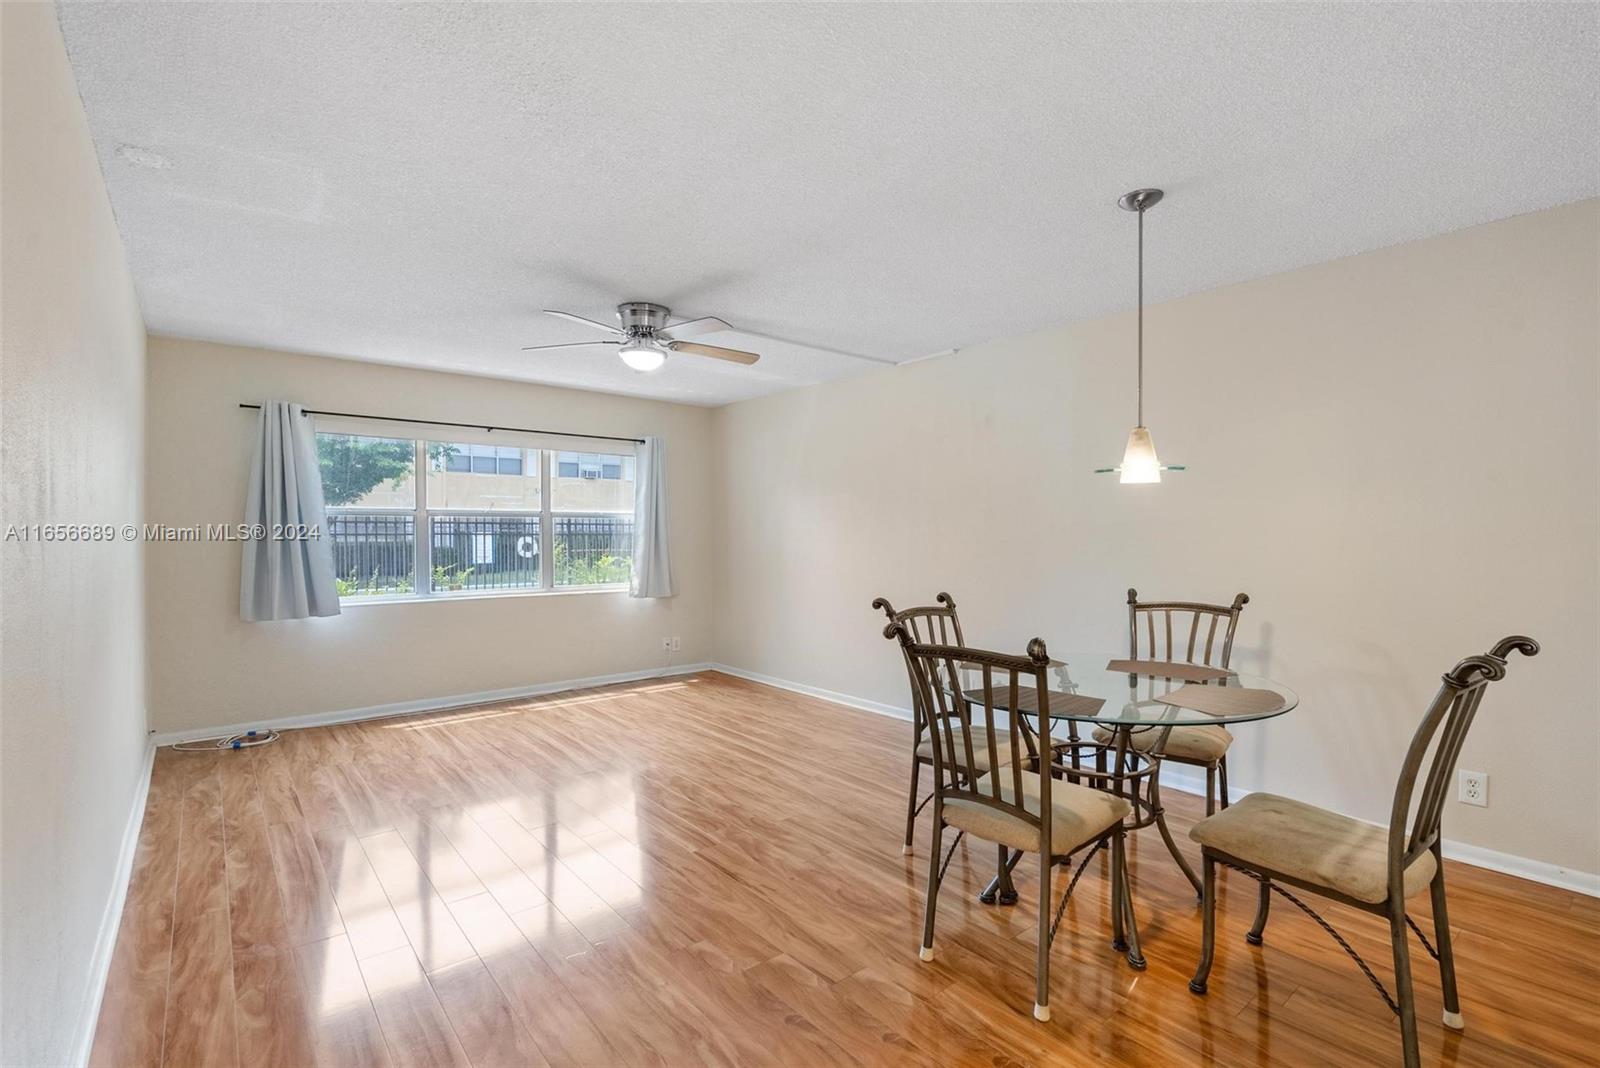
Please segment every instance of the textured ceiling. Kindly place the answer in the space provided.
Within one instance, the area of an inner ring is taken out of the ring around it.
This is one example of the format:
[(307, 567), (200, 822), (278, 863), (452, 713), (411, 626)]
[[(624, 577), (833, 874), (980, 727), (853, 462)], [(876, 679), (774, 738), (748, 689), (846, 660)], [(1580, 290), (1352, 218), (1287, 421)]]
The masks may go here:
[(66, 4), (60, 18), (150, 328), (158, 332), (715, 404), (872, 369), (868, 361), (729, 333), (702, 339), (761, 351), (754, 369), (680, 356), (652, 376), (628, 371), (608, 349), (523, 355), (519, 346), (586, 338), (585, 330), (537, 314), (549, 306), (604, 320), (623, 298), (664, 302), (684, 316), (717, 315), (745, 330), (898, 361), (1128, 307), (1133, 295), (1133, 220), (1113, 205), (1127, 188), (1160, 184), (1169, 197), (1148, 219), (1148, 294), (1155, 301), (1600, 193), (1596, 116), (1600, 9), (1592, 5), (1168, 5)]

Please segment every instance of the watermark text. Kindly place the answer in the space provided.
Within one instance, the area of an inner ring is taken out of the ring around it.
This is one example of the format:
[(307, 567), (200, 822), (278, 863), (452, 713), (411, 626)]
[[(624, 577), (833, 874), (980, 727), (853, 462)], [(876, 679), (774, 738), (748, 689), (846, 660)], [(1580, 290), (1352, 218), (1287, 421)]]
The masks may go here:
[(129, 542), (194, 542), (297, 541), (322, 538), (321, 526), (314, 524), (272, 524), (224, 523), (181, 525), (157, 524), (37, 523), (7, 525), (3, 537), (4, 542), (79, 543), (122, 541)]

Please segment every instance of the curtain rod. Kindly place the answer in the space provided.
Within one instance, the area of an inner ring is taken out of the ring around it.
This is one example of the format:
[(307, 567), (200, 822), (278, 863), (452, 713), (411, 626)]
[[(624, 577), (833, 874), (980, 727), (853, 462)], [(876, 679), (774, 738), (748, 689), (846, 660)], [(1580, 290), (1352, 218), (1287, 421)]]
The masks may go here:
[[(497, 431), (549, 435), (561, 437), (624, 442), (643, 445), (644, 439), (629, 437), (499, 426), (424, 419), (413, 419), (343, 412), (305, 409), (302, 414), (428, 425), (478, 429), (488, 432)], [(238, 408), (259, 410), (261, 406), (257, 404), (240, 403)]]

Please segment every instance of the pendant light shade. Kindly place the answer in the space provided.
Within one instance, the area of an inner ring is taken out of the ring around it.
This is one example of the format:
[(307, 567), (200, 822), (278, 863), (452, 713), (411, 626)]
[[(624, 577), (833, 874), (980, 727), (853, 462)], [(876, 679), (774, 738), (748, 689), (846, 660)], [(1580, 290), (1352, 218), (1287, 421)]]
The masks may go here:
[(1149, 430), (1142, 426), (1137, 426), (1130, 431), (1122, 463), (1119, 469), (1119, 481), (1124, 484), (1137, 483), (1160, 483), (1162, 467), (1157, 456)]
[(1162, 465), (1157, 456), (1151, 435), (1143, 420), (1143, 213), (1162, 199), (1164, 191), (1152, 188), (1132, 191), (1119, 199), (1119, 207), (1138, 214), (1137, 370), (1136, 424), (1129, 434), (1122, 463), (1118, 467), (1096, 469), (1096, 473), (1117, 473), (1122, 484), (1160, 483), (1162, 470), (1185, 470), (1182, 465)]

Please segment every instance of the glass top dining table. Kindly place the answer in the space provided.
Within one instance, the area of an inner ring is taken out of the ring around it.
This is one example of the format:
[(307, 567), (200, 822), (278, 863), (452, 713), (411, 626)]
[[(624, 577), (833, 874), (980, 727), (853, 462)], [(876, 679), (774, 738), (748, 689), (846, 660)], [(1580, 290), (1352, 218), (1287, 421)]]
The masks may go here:
[[(1037, 726), (1042, 709), (1050, 721), (1053, 774), (1126, 796), (1134, 807), (1127, 824), (1129, 831), (1155, 825), (1172, 856), (1199, 896), (1201, 881), (1178, 847), (1166, 822), (1160, 789), (1160, 762), (1173, 728), (1219, 726), (1266, 720), (1288, 713), (1299, 704), (1293, 689), (1266, 677), (1198, 664), (1131, 659), (1107, 654), (1073, 654), (1050, 661), (1049, 688), (1042, 696), (1032, 687), (1018, 686), (1014, 709), (1010, 687), (993, 674), (986, 688), (981, 666), (957, 661), (960, 688), (969, 705), (1017, 715)], [(1010, 880), (1011, 859), (979, 897), (984, 903), (1010, 904), (1017, 899)], [(1080, 737), (1079, 725), (1104, 728), (1105, 735)]]
[[(1299, 698), (1292, 689), (1272, 679), (1198, 664), (1128, 659), (1114, 656), (1087, 654), (1052, 660), (1049, 670), (1052, 684), (1043, 701), (1053, 722), (1068, 720), (1104, 726), (1110, 729), (1232, 724), (1275, 717), (1296, 708)], [(1031, 687), (1019, 688), (1017, 709), (1009, 709), (1009, 688), (995, 683), (992, 708), (1038, 716), (1040, 697)], [(984, 700), (981, 668), (957, 662), (967, 699), (982, 704)]]

